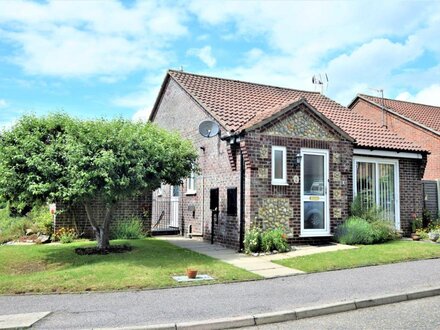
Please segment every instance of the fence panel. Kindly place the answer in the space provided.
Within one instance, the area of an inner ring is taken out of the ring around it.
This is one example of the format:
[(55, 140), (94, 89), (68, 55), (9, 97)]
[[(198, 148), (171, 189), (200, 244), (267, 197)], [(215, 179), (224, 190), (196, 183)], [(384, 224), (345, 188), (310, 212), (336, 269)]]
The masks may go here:
[(424, 203), (424, 208), (431, 213), (431, 219), (435, 219), (439, 218), (439, 194), (437, 181), (431, 181), (425, 180), (427, 181), (422, 181), (423, 185)]

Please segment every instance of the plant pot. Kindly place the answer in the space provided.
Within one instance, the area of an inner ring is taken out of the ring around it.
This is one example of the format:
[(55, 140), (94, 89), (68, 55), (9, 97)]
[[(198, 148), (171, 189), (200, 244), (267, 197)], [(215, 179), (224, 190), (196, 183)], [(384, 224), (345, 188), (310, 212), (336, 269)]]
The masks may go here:
[(197, 272), (199, 272), (195, 269), (188, 268), (186, 271), (187, 275), (188, 278), (191, 279), (195, 279), (197, 275)]
[(414, 241), (419, 241), (420, 240), (420, 236), (419, 235), (415, 235), (415, 234), (411, 236)]

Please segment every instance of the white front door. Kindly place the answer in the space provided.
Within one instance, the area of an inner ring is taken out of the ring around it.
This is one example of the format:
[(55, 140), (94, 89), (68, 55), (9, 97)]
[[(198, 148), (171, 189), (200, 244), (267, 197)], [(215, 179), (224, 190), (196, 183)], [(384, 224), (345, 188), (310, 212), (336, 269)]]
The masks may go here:
[(180, 190), (180, 186), (171, 186), (171, 202), (170, 223), (170, 227), (173, 227), (178, 228), (179, 226), (179, 202)]
[(328, 161), (329, 155), (328, 150), (314, 149), (310, 149), (302, 148), (301, 153), (301, 236), (305, 237), (314, 236), (325, 236), (330, 234), (329, 215), (329, 195), (328, 174), (329, 168)]

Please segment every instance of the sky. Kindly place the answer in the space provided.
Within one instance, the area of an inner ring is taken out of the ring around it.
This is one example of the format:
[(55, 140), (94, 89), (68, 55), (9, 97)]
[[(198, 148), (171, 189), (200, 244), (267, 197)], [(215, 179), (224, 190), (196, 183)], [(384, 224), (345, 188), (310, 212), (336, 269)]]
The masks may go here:
[(323, 91), (326, 95), (346, 106), (359, 93), (378, 95), (377, 89), (384, 89), (384, 97), (436, 105), (440, 105), (440, 1), (234, 1), (185, 0), (161, 1), (76, 0), (42, 1), (0, 0), (0, 128), (8, 128), (25, 113), (40, 115), (61, 111), (82, 118), (111, 118), (120, 117), (137, 120), (146, 120), (168, 69), (181, 69), (190, 72), (305, 90), (321, 90), (312, 83), (312, 76), (329, 78)]

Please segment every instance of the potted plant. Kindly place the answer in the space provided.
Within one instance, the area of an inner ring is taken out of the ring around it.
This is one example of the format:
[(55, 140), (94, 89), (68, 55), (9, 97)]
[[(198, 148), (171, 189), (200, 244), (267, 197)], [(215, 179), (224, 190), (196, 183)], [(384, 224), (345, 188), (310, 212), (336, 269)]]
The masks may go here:
[(197, 276), (198, 270), (194, 268), (190, 267), (186, 269), (187, 277), (190, 279), (195, 279)]
[(417, 230), (421, 228), (422, 226), (422, 219), (418, 218), (414, 213), (413, 216), (411, 223), (411, 227), (412, 229), (411, 238), (414, 240), (420, 240), (420, 236), (417, 234)]

